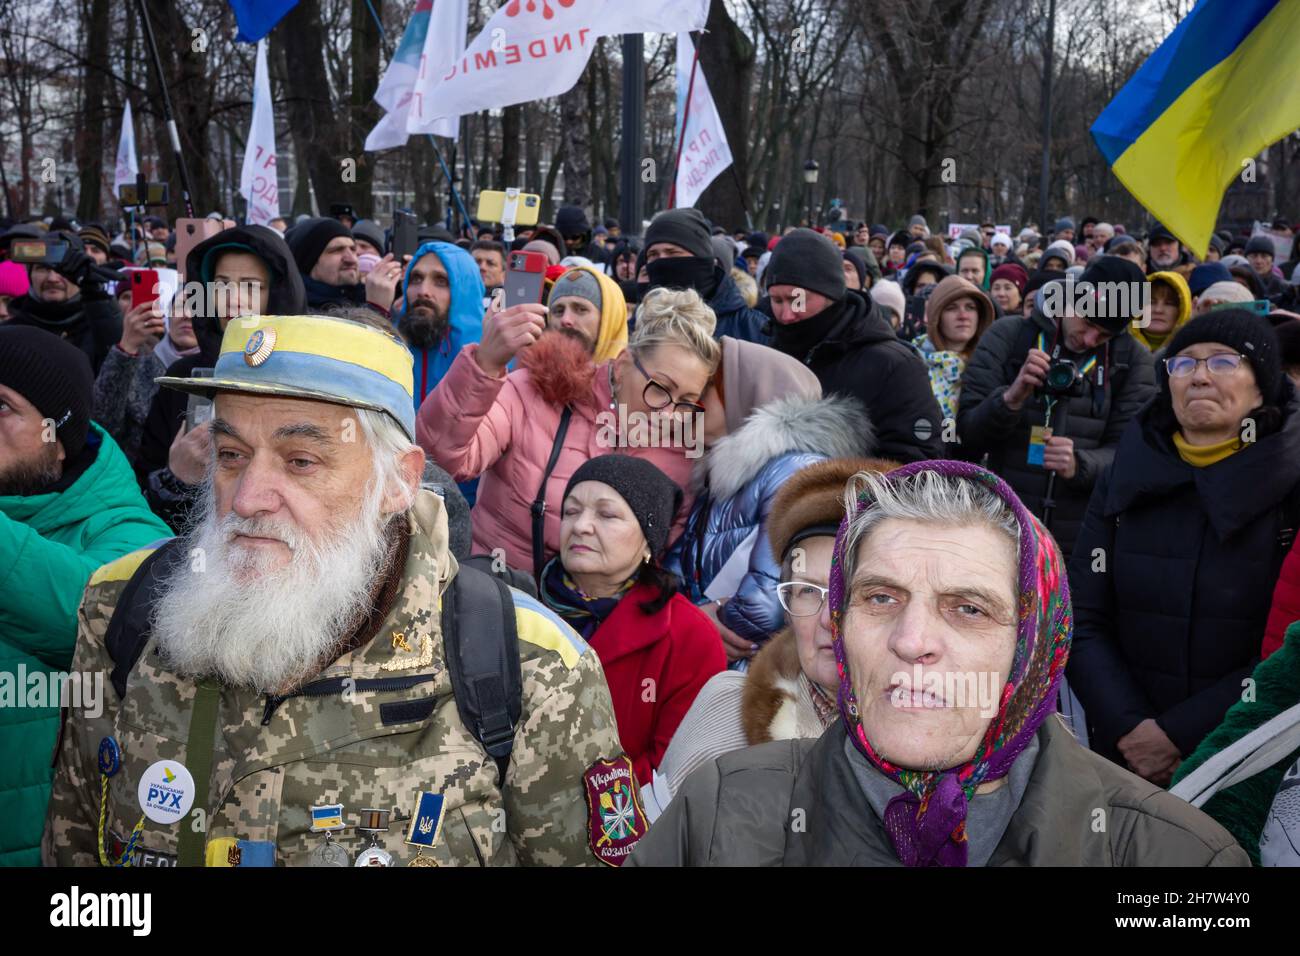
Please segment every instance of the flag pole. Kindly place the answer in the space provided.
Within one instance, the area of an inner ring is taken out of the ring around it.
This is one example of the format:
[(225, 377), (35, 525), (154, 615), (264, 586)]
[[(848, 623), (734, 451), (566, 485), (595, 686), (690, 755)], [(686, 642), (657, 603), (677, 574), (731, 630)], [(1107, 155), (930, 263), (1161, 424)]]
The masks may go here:
[(143, 24), (148, 49), (161, 94), (165, 121), (182, 184), (182, 195), (187, 217), (194, 218), (194, 209), (192, 199), (192, 190), (182, 151), (177, 128), (173, 114), (168, 88), (163, 72), (152, 26), (143, 0), (137, 0), (137, 7)]
[(693, 59), (691, 73), (688, 85), (688, 92), (684, 104), (681, 128), (679, 132), (677, 148), (673, 172), (673, 177), (668, 204), (669, 209), (675, 208), (676, 184), (684, 141), (684, 137), (688, 122), (696, 74), (699, 61), (699, 47), (692, 35)]

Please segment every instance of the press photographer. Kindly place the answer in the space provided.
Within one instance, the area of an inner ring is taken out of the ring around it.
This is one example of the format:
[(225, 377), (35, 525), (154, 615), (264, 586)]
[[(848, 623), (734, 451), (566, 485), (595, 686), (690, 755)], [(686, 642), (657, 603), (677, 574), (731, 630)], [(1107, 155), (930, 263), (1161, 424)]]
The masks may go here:
[(1039, 290), (1029, 317), (1006, 317), (995, 322), (982, 337), (964, 372), (958, 420), (961, 456), (974, 460), (987, 456), (988, 467), (1006, 480), (1031, 510), (1047, 524), (1067, 555), (1071, 552), (1094, 482), (1111, 460), (1124, 425), (1155, 394), (1152, 355), (1127, 333), (1129, 323), (1140, 314), (1146, 286), (1141, 268), (1130, 262), (1108, 254), (1092, 261), (1076, 283), (1056, 279)]

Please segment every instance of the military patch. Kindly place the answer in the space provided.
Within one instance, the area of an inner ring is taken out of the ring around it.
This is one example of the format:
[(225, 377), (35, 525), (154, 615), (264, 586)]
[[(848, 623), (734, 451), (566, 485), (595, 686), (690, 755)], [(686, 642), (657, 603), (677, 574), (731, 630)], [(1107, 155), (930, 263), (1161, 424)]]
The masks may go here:
[(640, 838), (647, 832), (649, 824), (640, 797), (631, 760), (625, 754), (613, 760), (600, 759), (585, 771), (583, 778), (589, 813), (589, 845), (597, 859), (610, 866), (621, 866)]
[[(134, 867), (177, 867), (177, 856), (173, 853), (166, 853), (145, 848), (138, 841), (131, 849), (131, 854), (128, 865)], [(114, 860), (119, 860), (130, 844), (129, 839), (124, 839), (113, 831), (109, 831), (108, 849)]]

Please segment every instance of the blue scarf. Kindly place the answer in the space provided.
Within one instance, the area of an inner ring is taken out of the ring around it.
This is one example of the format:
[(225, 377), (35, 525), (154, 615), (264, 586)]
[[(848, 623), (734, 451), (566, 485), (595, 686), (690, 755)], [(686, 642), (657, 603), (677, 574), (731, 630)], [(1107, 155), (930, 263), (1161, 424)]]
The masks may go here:
[(635, 584), (635, 576), (621, 586), (618, 594), (612, 597), (596, 598), (588, 597), (568, 575), (558, 557), (552, 559), (543, 570), (541, 596), (545, 604), (557, 613), (586, 640), (590, 641), (595, 632)]

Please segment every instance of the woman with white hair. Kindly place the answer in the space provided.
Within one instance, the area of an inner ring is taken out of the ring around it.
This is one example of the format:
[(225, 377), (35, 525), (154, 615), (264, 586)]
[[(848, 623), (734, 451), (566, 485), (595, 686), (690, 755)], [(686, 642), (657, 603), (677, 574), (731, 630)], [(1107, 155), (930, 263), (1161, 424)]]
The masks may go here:
[(779, 741), (724, 755), (697, 770), (634, 851), (629, 865), (1034, 866), (1247, 865), (1247, 856), (1223, 828), (1187, 804), (1083, 748), (1053, 712), (1071, 641), (1072, 616), (1061, 554), (1054, 540), (1001, 479), (971, 463), (942, 460), (913, 463), (885, 475), (865, 473), (850, 483), (828, 580), (830, 624), (840, 683), (837, 700), (841, 718), (816, 740)]

